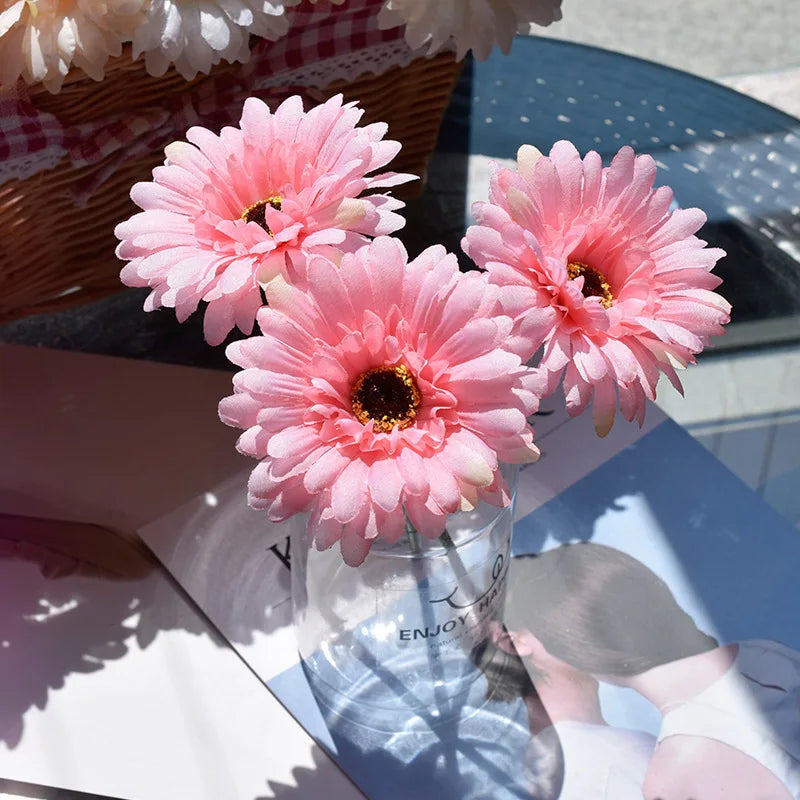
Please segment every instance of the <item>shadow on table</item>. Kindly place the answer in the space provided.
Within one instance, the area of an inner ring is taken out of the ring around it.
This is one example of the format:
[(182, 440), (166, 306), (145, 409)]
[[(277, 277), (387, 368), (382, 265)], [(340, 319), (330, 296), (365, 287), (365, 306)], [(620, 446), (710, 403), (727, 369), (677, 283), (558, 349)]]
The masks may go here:
[[(292, 772), (293, 781), (295, 785), (291, 786), (274, 781), (268, 781), (269, 794), (260, 796), (253, 800), (307, 800), (307, 798), (324, 798), (328, 800), (340, 800), (336, 794), (332, 795), (330, 790), (332, 773), (339, 773), (340, 770), (321, 748), (315, 745), (312, 749), (313, 767), (296, 767)], [(352, 790), (347, 792), (347, 800), (351, 800), (357, 791), (354, 786)]]
[(131, 647), (147, 648), (161, 631), (180, 629), (199, 635), (209, 629), (198, 614), (187, 613), (182, 601), (176, 602), (175, 590), (159, 565), (144, 547), (96, 525), (0, 515), (0, 686), (0, 741), (13, 748), (23, 735), (24, 715), (32, 708), (45, 709), (50, 692), (62, 688), (71, 675), (101, 671), (107, 662), (124, 657)]
[[(346, 775), (368, 796), (385, 800), (405, 800), (411, 796), (424, 800), (554, 800), (559, 795), (564, 767), (558, 736), (536, 690), (530, 671), (514, 653), (487, 642), (470, 655), (480, 672), (457, 696), (444, 692), (432, 705), (419, 702), (412, 675), (395, 671), (391, 664), (375, 662), (366, 646), (357, 657), (364, 663), (364, 675), (353, 680), (351, 693), (330, 688), (298, 664), (268, 682), (267, 686), (328, 752)], [(317, 777), (304, 773), (302, 785), (298, 776), (298, 792), (314, 783)], [(288, 788), (275, 793), (279, 797), (303, 796)], [(426, 674), (435, 682), (437, 666), (434, 660)], [(396, 692), (396, 702), (385, 695), (387, 690)]]
[[(147, 360), (233, 371), (234, 367), (225, 357), (225, 346), (209, 347), (203, 337), (203, 318), (201, 313), (194, 314), (182, 324), (178, 322), (172, 309), (163, 309), (146, 314), (142, 306), (150, 290), (121, 287), (121, 291), (102, 300), (62, 311), (30, 316), (0, 325), (0, 342)], [(231, 342), (244, 336), (235, 330), (225, 342)]]
[(789, 241), (785, 238), (781, 239), (777, 226), (785, 227), (792, 223), (787, 210), (770, 216), (774, 229), (770, 238), (758, 233), (755, 229), (770, 230), (766, 221), (755, 218), (747, 226), (741, 222), (709, 220), (699, 234), (712, 246), (724, 249), (727, 254), (713, 270), (724, 280), (717, 291), (732, 304), (731, 322), (726, 331), (726, 335), (718, 340), (708, 355), (751, 349), (755, 347), (800, 342), (800, 265), (780, 243)]

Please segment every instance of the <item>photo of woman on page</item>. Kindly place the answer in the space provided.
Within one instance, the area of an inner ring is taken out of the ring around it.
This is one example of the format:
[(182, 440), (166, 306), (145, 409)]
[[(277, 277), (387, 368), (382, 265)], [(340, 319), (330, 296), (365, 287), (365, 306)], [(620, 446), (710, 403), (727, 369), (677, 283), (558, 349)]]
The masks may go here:
[[(666, 583), (640, 561), (613, 547), (585, 542), (563, 545), (537, 555), (518, 556), (512, 561), (506, 615), (506, 634), (497, 635), (497, 644), (505, 650), (515, 650), (526, 666), (559, 739), (564, 761), (564, 779), (560, 799), (583, 798), (666, 800), (721, 798), (728, 800), (797, 800), (800, 796), (800, 653), (778, 642), (758, 639), (723, 645), (698, 629), (694, 621), (678, 604)], [(598, 693), (600, 682), (635, 691), (655, 707), (661, 716), (659, 731), (622, 730), (605, 724)]]
[[(517, 660), (530, 682), (530, 690), (523, 693), (528, 711), (531, 740), (526, 753), (526, 768), (532, 798), (544, 800), (641, 800), (643, 782), (656, 742), (654, 735), (643, 731), (609, 726), (601, 712), (597, 681), (594, 677), (550, 656), (527, 629), (510, 633), (497, 632), (496, 645)], [(547, 778), (542, 773), (543, 765), (550, 767)]]

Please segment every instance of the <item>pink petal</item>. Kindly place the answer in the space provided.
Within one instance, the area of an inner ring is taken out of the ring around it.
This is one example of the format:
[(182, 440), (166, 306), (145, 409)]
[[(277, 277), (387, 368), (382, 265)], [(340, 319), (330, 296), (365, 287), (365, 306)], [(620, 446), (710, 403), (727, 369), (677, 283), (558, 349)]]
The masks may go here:
[(450, 371), (453, 382), (489, 381), (501, 377), (519, 366), (519, 359), (517, 355), (500, 350), (495, 350), (465, 362), (453, 366)]
[(428, 494), (429, 488), (427, 473), (422, 459), (417, 453), (410, 449), (402, 449), (396, 463), (404, 483), (404, 495), (406, 499), (410, 496), (420, 497), (424, 501)]
[(564, 373), (564, 390), (567, 410), (570, 416), (576, 416), (584, 411), (590, 400), (592, 391), (592, 386), (580, 376), (574, 364), (570, 363), (567, 367)]
[(220, 299), (209, 303), (206, 310), (203, 327), (205, 340), (211, 345), (215, 346), (222, 343), (227, 335), (233, 328), (235, 324), (235, 316), (233, 307), (225, 300)]
[(610, 378), (606, 378), (594, 385), (593, 402), (593, 419), (596, 433), (601, 438), (607, 435), (613, 425), (617, 400), (614, 382)]
[(311, 466), (305, 474), (303, 481), (307, 491), (313, 494), (317, 494), (332, 486), (350, 462), (335, 447), (331, 447)]
[(390, 543), (395, 543), (405, 534), (405, 517), (403, 513), (402, 506), (398, 505), (392, 512), (386, 512), (377, 506), (374, 508), (376, 519), (376, 524), (381, 538)]
[(331, 507), (335, 518), (342, 523), (348, 523), (355, 519), (366, 503), (368, 498), (367, 488), (368, 468), (361, 460), (351, 460), (336, 480), (331, 489)]
[(296, 453), (303, 453), (318, 445), (319, 439), (316, 430), (308, 426), (295, 426), (278, 432), (270, 440), (268, 451), (268, 455), (273, 458), (284, 458)]
[(315, 547), (319, 550), (326, 550), (341, 539), (343, 525), (335, 519), (325, 497), (318, 501), (317, 505), (308, 522), (308, 534)]
[(388, 513), (393, 512), (398, 506), (402, 494), (404, 482), (395, 460), (390, 458), (376, 460), (371, 466), (369, 472), (369, 489), (372, 499), (379, 508)]
[(439, 507), (446, 513), (453, 513), (458, 510), (461, 499), (461, 494), (459, 485), (453, 474), (436, 454), (425, 461), (430, 483), (430, 495)]
[(481, 454), (466, 446), (451, 436), (439, 457), (446, 466), (459, 480), (476, 486), (491, 484), (493, 477), (493, 468)]
[(220, 419), (228, 425), (247, 428), (255, 424), (261, 405), (256, 399), (247, 394), (238, 393), (222, 399), (218, 406)]
[(248, 489), (251, 494), (262, 496), (268, 496), (277, 484), (270, 474), (270, 466), (268, 462), (261, 462), (251, 471), (248, 482)]
[(431, 539), (439, 537), (446, 528), (446, 516), (443, 511), (434, 504), (430, 499), (426, 500), (416, 497), (411, 497), (406, 500), (405, 507), (409, 519), (417, 531), (424, 536)]
[(489, 408), (481, 411), (471, 412), (462, 411), (460, 415), (461, 423), (485, 439), (502, 438), (519, 434), (526, 424), (526, 416), (516, 408)]
[(358, 567), (363, 563), (370, 549), (374, 539), (365, 539), (361, 534), (358, 528), (346, 525), (343, 528), (341, 543), (341, 551), (344, 562), (351, 567)]
[(268, 517), (271, 521), (280, 522), (307, 510), (313, 498), (305, 489), (301, 480), (297, 478), (291, 481), (285, 481), (281, 483), (279, 491), (276, 493), (268, 510)]

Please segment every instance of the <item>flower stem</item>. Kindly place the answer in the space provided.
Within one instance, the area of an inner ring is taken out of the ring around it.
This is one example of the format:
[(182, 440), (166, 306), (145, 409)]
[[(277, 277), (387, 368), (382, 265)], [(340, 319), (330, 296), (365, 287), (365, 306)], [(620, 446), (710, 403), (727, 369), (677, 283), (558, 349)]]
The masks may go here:
[(419, 533), (409, 518), (404, 507), (403, 511), (405, 519), (405, 533), (409, 543), (412, 552), (416, 555), (420, 554), (422, 550)]
[(445, 528), (441, 534), (441, 538), (445, 545), (448, 550), (455, 550), (456, 546), (446, 528)]

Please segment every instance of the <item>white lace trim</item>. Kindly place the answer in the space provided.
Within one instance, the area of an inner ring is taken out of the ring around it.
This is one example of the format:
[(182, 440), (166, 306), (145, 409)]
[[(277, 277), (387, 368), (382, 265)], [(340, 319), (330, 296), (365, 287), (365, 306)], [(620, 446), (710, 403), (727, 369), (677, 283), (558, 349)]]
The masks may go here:
[[(425, 50), (411, 50), (404, 40), (396, 40), (386, 43), (307, 64), (294, 70), (287, 70), (259, 80), (254, 85), (254, 89), (280, 88), (299, 86), (323, 88), (339, 80), (351, 81), (366, 74), (379, 75), (395, 67), (405, 67), (417, 58), (426, 56)], [(456, 49), (448, 45), (444, 50)]]
[(64, 147), (53, 145), (44, 150), (21, 157), (8, 159), (0, 162), (0, 185), (10, 180), (24, 180), (42, 171), (49, 170), (57, 167), (68, 152)]

